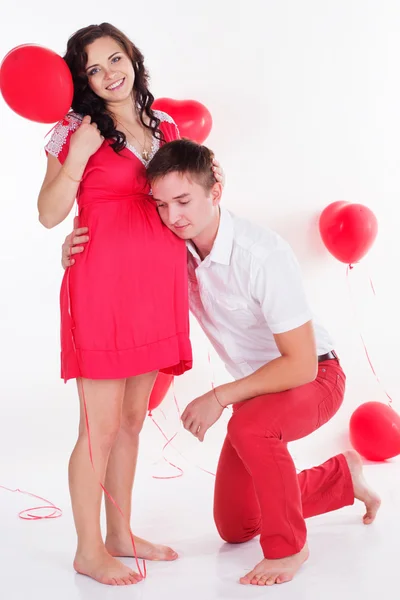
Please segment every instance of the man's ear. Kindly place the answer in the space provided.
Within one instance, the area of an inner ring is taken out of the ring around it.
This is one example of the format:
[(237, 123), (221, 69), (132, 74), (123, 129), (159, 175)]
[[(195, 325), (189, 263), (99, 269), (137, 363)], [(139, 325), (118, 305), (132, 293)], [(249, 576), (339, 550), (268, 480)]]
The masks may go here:
[(213, 205), (215, 206), (219, 205), (222, 197), (223, 185), (219, 182), (215, 182), (211, 190), (211, 196), (213, 201)]

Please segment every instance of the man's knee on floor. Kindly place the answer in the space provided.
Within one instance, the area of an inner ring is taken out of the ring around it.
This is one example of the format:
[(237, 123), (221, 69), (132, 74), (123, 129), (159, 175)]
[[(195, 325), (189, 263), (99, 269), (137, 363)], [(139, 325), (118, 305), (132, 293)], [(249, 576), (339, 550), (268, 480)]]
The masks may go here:
[(220, 536), (225, 542), (233, 544), (237, 544), (246, 542), (252, 539), (260, 533), (258, 527), (253, 529), (245, 528), (247, 529), (238, 527), (237, 523), (223, 523), (215, 521), (216, 527)]
[(229, 512), (229, 505), (224, 508), (214, 506), (214, 519), (215, 525), (220, 536), (225, 542), (235, 544), (247, 542), (252, 539), (260, 533), (261, 519), (258, 515), (257, 518), (246, 517), (240, 512)]

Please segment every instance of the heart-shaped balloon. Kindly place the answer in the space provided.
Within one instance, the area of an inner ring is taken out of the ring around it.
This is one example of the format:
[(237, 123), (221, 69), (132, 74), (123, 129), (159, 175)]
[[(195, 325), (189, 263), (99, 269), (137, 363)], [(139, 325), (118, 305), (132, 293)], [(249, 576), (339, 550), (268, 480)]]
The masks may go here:
[(211, 114), (205, 106), (196, 100), (176, 100), (169, 98), (159, 98), (152, 104), (152, 109), (164, 111), (171, 116), (177, 124), (181, 137), (190, 139), (201, 144), (207, 139), (212, 127), (212, 118)]
[(372, 211), (367, 207), (361, 204), (352, 203), (345, 201), (338, 201), (329, 205), (322, 211), (319, 221), (319, 228), (322, 239), (326, 247), (333, 256), (343, 263), (350, 264), (358, 262), (364, 257), (374, 243), (378, 230), (378, 225), (376, 217)]
[(173, 381), (174, 377), (173, 375), (166, 374), (159, 372), (156, 379), (150, 398), (148, 408), (149, 414), (151, 414), (151, 411), (158, 407), (164, 399)]

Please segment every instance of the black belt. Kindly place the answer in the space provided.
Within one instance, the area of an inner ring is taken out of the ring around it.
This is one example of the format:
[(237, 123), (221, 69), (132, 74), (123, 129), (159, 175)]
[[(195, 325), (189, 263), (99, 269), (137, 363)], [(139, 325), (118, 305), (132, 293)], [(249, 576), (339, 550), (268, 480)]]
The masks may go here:
[(318, 362), (321, 362), (334, 359), (338, 360), (338, 357), (335, 351), (329, 351), (328, 353), (318, 356)]

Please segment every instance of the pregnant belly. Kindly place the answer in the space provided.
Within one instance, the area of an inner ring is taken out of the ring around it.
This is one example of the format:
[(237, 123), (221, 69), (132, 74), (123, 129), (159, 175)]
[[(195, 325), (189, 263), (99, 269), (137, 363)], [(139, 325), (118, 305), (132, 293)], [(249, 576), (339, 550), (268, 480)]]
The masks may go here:
[[(69, 290), (78, 340), (86, 331), (90, 331), (90, 340), (81, 338), (81, 344), (94, 348), (117, 347), (121, 349), (131, 347), (133, 342), (139, 346), (156, 340), (161, 334), (164, 338), (174, 334), (175, 328), (172, 317), (178, 304), (182, 301), (177, 295), (183, 297), (186, 292), (186, 246), (161, 223), (157, 211), (131, 202), (112, 202), (86, 207), (80, 215), (80, 226), (88, 226), (90, 240), (82, 254), (77, 255), (75, 265), (70, 269)], [(158, 328), (153, 328), (150, 324), (158, 322)], [(103, 331), (106, 324), (106, 339)]]

